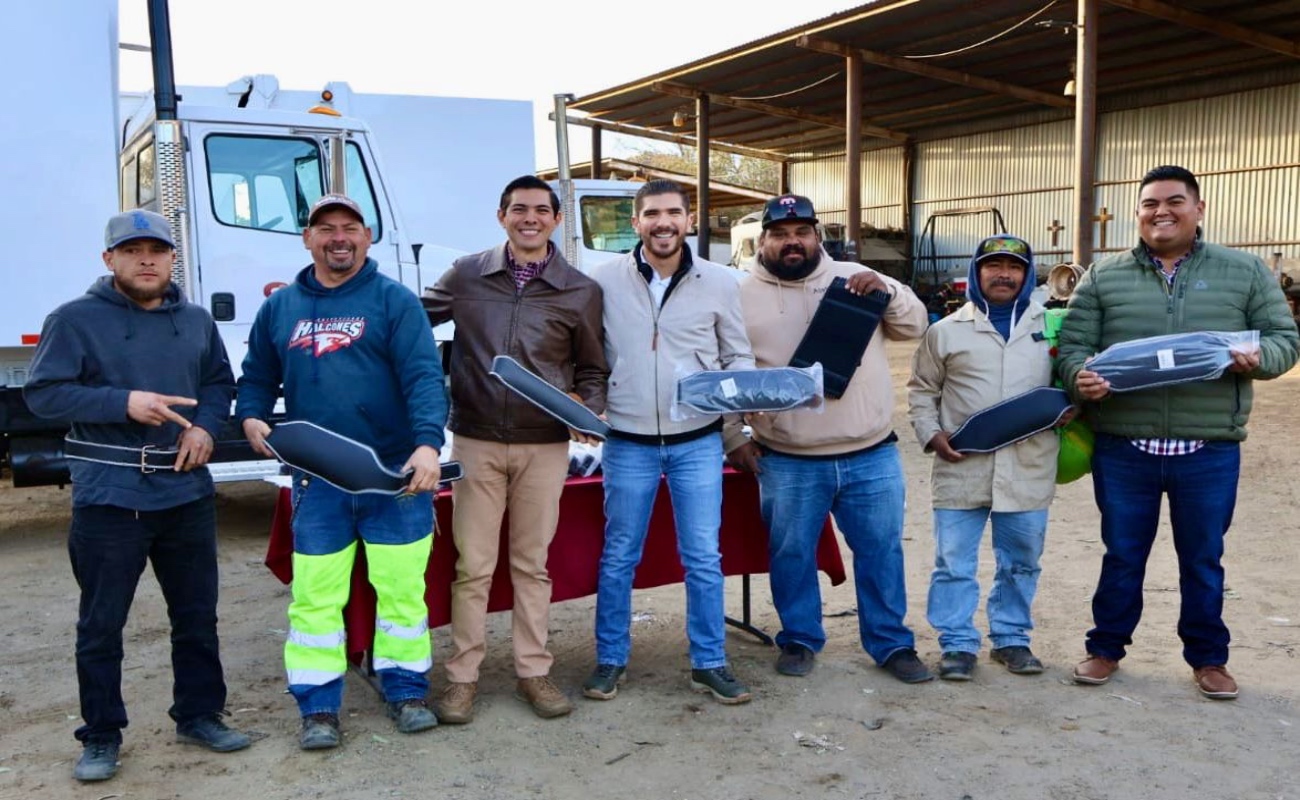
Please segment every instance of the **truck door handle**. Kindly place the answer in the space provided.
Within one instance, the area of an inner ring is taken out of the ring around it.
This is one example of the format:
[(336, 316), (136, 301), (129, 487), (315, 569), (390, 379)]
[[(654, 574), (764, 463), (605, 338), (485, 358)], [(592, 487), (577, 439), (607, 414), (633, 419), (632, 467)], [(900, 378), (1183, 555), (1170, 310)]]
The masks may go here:
[(211, 312), (214, 320), (220, 322), (233, 321), (236, 315), (235, 306), (235, 297), (233, 293), (225, 292), (215, 292), (211, 298)]

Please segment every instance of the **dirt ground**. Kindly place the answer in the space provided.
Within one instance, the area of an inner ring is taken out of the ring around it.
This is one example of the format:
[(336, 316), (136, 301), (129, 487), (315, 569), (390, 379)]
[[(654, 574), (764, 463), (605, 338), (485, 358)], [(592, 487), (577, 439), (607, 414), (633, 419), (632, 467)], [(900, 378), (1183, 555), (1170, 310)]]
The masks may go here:
[[(552, 616), (553, 675), (577, 703), (572, 717), (544, 722), (512, 696), (508, 614), (492, 615), (489, 652), (475, 722), (409, 737), (394, 733), (377, 695), (356, 675), (348, 676), (343, 748), (322, 754), (297, 751), (295, 705), (285, 693), (281, 656), (288, 591), (262, 565), (275, 488), (260, 484), (221, 487), (219, 496), (222, 585), (220, 629), (234, 724), (258, 738), (250, 750), (223, 756), (177, 744), (166, 712), (171, 694), (167, 620), (155, 581), (145, 575), (127, 632), (124, 689), (131, 717), (118, 776), (107, 784), (79, 785), (69, 775), (79, 749), (71, 734), (79, 719), (73, 659), (77, 593), (64, 553), (69, 493), (55, 489), (0, 490), (0, 800), (35, 798), (447, 798), (879, 798), (957, 800), (1300, 799), (1300, 548), (1296, 541), (1294, 404), (1300, 373), (1258, 386), (1235, 523), (1228, 542), (1226, 616), (1233, 633), (1231, 668), (1243, 687), (1237, 702), (1205, 701), (1195, 691), (1174, 630), (1179, 602), (1176, 567), (1166, 524), (1149, 566), (1144, 617), (1129, 658), (1108, 686), (1083, 688), (1068, 683), (1069, 669), (1081, 656), (1102, 549), (1090, 481), (1062, 486), (1052, 510), (1036, 616), (1035, 650), (1049, 666), (1040, 677), (1014, 677), (982, 656), (973, 682), (902, 685), (871, 663), (858, 644), (851, 584), (823, 588), (829, 643), (810, 678), (788, 679), (773, 672), (774, 651), (739, 631), (728, 635), (730, 659), (758, 696), (749, 706), (724, 707), (689, 691), (681, 584), (635, 594), (634, 653), (627, 685), (611, 703), (584, 700), (577, 688), (593, 664), (593, 598), (557, 604)], [(940, 654), (923, 612), (933, 550), (929, 513), (929, 463), (904, 422), (903, 390), (912, 344), (890, 348), (909, 496), (905, 547), (911, 623), (923, 658), (933, 665)], [(764, 575), (753, 578), (755, 623), (772, 633), (779, 627)], [(435, 631), (435, 688), (449, 637), (446, 628)], [(741, 578), (728, 578), (728, 612), (740, 611)], [(991, 561), (986, 539), (981, 572), (986, 591)]]

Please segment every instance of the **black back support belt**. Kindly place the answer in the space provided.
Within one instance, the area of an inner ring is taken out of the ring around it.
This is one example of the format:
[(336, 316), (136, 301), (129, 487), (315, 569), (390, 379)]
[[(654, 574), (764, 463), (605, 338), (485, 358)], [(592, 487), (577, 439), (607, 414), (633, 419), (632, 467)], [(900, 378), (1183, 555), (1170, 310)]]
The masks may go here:
[(64, 455), (68, 458), (85, 461), (137, 469), (145, 473), (161, 470), (169, 470), (173, 468), (178, 454), (178, 448), (161, 449), (151, 445), (133, 447), (95, 443), (74, 439), (69, 436), (64, 438)]
[(836, 277), (818, 305), (809, 326), (791, 359), (790, 367), (807, 367), (821, 362), (824, 372), (824, 390), (827, 397), (837, 399), (843, 395), (890, 301), (890, 294), (877, 290), (865, 295), (857, 295), (848, 291), (846, 278)]
[(987, 453), (1010, 445), (1054, 427), (1072, 406), (1069, 396), (1063, 389), (1051, 387), (1039, 387), (1017, 395), (973, 414), (949, 436), (949, 444), (955, 451), (966, 453)]
[[(371, 447), (307, 421), (296, 420), (279, 423), (266, 438), (266, 444), (280, 460), (292, 467), (324, 480), (343, 491), (355, 494), (373, 493), (396, 495), (405, 492), (411, 476), (386, 468)], [(442, 484), (462, 478), (459, 462), (442, 463)]]
[(565, 392), (525, 368), (510, 356), (498, 355), (493, 360), (490, 375), (535, 406), (572, 429), (603, 440), (609, 436), (609, 426), (587, 407), (576, 401)]

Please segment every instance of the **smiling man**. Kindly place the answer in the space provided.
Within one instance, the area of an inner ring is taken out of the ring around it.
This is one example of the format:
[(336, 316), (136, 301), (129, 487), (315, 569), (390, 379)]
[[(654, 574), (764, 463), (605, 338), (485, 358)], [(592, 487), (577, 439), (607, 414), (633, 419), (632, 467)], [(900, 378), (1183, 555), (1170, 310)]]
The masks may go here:
[(606, 530), (599, 577), (596, 616), (597, 666), (582, 688), (586, 698), (612, 700), (624, 678), (631, 652), (632, 583), (642, 554), (661, 478), (666, 476), (672, 502), (679, 551), (685, 575), (692, 688), (728, 705), (751, 701), (751, 691), (730, 671), (725, 650), (724, 586), (719, 545), (722, 498), (723, 439), (721, 417), (674, 421), (669, 414), (678, 377), (701, 370), (746, 369), (754, 366), (741, 314), (737, 284), (732, 269), (693, 257), (684, 240), (694, 223), (685, 191), (673, 181), (657, 180), (645, 183), (635, 196), (633, 224), (641, 239), (631, 253), (596, 267), (592, 274), (604, 291), (604, 343), (611, 370), (608, 409), (611, 433), (603, 448)]
[[(1086, 272), (1073, 293), (1060, 335), (1058, 370), (1064, 384), (1081, 403), (1096, 434), (1092, 472), (1105, 552), (1092, 605), (1094, 625), (1085, 638), (1088, 657), (1074, 669), (1073, 681), (1088, 685), (1104, 685), (1118, 668), (1141, 617), (1145, 567), (1156, 536), (1163, 496), (1168, 495), (1173, 540), (1179, 564), (1181, 605), (1178, 633), (1200, 694), (1218, 700), (1236, 698), (1239, 686), (1227, 670), (1229, 631), (1223, 620), (1224, 572), (1221, 560), (1235, 505), (1240, 465), (1240, 446), (1251, 409), (1253, 380), (1275, 379), (1296, 364), (1299, 337), (1279, 283), (1257, 256), (1202, 241), (1200, 227), (1206, 210), (1195, 175), (1180, 166), (1160, 166), (1147, 173), (1141, 181), (1136, 214), (1141, 241), (1131, 250), (1106, 257)], [(1086, 368), (1088, 359), (1113, 344), (1150, 336), (1196, 331), (1247, 331), (1260, 331), (1259, 349), (1232, 353), (1233, 363), (1218, 379), (1115, 394), (1106, 380)]]
[(75, 732), (84, 749), (72, 772), (79, 781), (104, 781), (117, 773), (119, 749), (128, 720), (122, 694), (123, 631), (142, 570), (150, 562), (166, 603), (172, 631), (173, 703), (170, 712), (180, 740), (223, 753), (248, 747), (251, 739), (221, 722), (227, 695), (218, 649), (217, 620), (218, 579), (214, 485), (206, 465), (214, 449), (214, 437), (228, 416), (235, 382), (222, 340), (208, 311), (189, 302), (171, 281), (174, 247), (170, 225), (160, 214), (135, 209), (112, 217), (106, 227), (103, 260), (111, 274), (95, 282), (85, 295), (58, 308), (47, 318), (23, 394), (34, 414), (72, 424), (65, 446), (72, 478), (72, 518), (67, 547), (81, 595), (75, 655), (83, 725)]
[(387, 468), (410, 473), (408, 493), (398, 496), (349, 493), (304, 473), (295, 473), (293, 487), (293, 582), (284, 655), (289, 687), (301, 716), (299, 747), (305, 750), (327, 750), (341, 744), (339, 716), (347, 668), (343, 616), (359, 540), (364, 541), (369, 580), (378, 596), (373, 660), (391, 716), (401, 733), (417, 733), (438, 724), (427, 698), (431, 654), (424, 579), (434, 528), (432, 493), (438, 486), (447, 407), (441, 362), (429, 324), (414, 293), (380, 272), (377, 262), (368, 256), (372, 234), (359, 205), (346, 195), (326, 194), (312, 205), (301, 239), (313, 258), (289, 286), (270, 295), (253, 320), (235, 410), (252, 447), (269, 458), (275, 456), (265, 444), (270, 416), (282, 388), (287, 419), (308, 421), (372, 447)]
[(443, 723), (463, 724), (472, 721), (481, 663), (486, 653), (486, 620), (492, 577), (498, 562), (502, 516), (509, 510), (508, 549), (513, 590), (512, 629), (516, 694), (544, 719), (569, 714), (572, 704), (548, 676), (554, 659), (547, 648), (551, 585), (546, 562), (558, 521), (559, 501), (567, 474), (569, 440), (587, 441), (586, 435), (572, 431), (489, 376), (494, 356), (507, 355), (598, 413), (604, 411), (607, 369), (601, 337), (601, 290), (595, 282), (569, 265), (549, 238), (561, 219), (558, 197), (543, 180), (524, 175), (504, 187), (496, 214), (507, 240), (492, 249), (458, 259), (421, 300), (433, 324), (455, 321), (451, 366), (453, 457), (462, 464), (466, 476), (454, 486), (453, 536), (458, 551), (457, 576), (452, 588), (452, 654), (446, 664), (448, 683), (435, 707)]

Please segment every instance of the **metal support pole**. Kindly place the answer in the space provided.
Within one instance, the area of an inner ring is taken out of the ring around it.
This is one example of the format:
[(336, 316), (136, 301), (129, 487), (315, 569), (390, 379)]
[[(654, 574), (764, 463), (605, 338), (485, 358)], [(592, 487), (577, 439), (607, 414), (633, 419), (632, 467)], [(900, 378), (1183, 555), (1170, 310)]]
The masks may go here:
[(591, 129), (591, 152), (590, 179), (601, 179), (603, 168), (602, 162), (603, 158), (602, 153), (602, 128), (598, 125), (593, 125)]
[(711, 233), (709, 224), (710, 202), (709, 187), (710, 183), (709, 110), (709, 97), (701, 93), (696, 100), (696, 129), (698, 162), (697, 173), (697, 253), (701, 259), (708, 260)]
[(1075, 110), (1074, 144), (1075, 158), (1075, 173), (1073, 251), (1073, 262), (1086, 267), (1093, 261), (1093, 221), (1095, 204), (1096, 134), (1096, 61), (1098, 34), (1098, 0), (1079, 0), (1076, 31)]
[(846, 74), (846, 193), (845, 201), (847, 212), (845, 261), (857, 261), (859, 256), (859, 238), (861, 234), (861, 184), (862, 64), (860, 55), (855, 51), (845, 58)]

